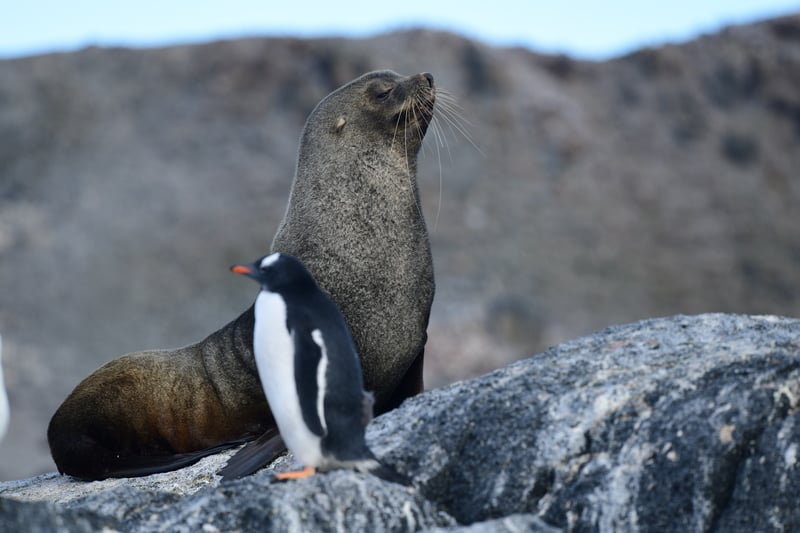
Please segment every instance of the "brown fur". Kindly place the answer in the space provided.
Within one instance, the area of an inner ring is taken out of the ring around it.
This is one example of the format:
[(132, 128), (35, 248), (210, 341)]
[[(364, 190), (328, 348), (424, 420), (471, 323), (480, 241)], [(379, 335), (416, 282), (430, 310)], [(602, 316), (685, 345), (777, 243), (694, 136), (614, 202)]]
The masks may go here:
[(274, 425), (256, 371), (252, 354), (252, 332), (253, 314), (251, 308), (235, 320), (199, 343), (175, 350), (148, 351), (125, 355), (106, 364), (84, 379), (64, 401), (52, 418), (48, 430), (51, 452), (60, 472), (81, 478), (96, 479), (142, 475), (177, 468), (219, 450), (253, 438)]

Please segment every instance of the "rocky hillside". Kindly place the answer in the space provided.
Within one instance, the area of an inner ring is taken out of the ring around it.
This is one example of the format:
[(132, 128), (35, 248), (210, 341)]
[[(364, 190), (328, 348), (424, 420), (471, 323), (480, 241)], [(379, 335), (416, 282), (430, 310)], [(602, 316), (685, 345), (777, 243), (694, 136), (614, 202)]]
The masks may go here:
[(425, 212), (431, 228), (438, 286), (427, 353), (428, 384), (435, 386), (484, 372), (558, 342), (612, 324), (658, 315), (715, 311), (800, 315), (800, 178), (800, 15), (727, 30), (684, 44), (644, 50), (610, 61), (595, 64), (518, 49), (493, 48), (443, 32), (409, 31), (360, 40), (253, 39), (145, 50), (91, 48), (78, 52), (0, 61), (0, 324), (12, 414), (10, 433), (0, 447), (0, 480), (52, 470), (44, 435), (48, 417), (79, 380), (105, 361), (131, 350), (182, 345), (201, 338), (242, 311), (254, 297), (253, 287), (226, 272), (229, 264), (266, 252), (287, 200), (300, 129), (308, 112), (328, 92), (369, 69), (390, 68), (403, 73), (432, 71), (438, 84), (459, 98), (465, 127), (477, 149), (442, 116), (443, 143), (429, 135), (420, 173)]
[(367, 439), (377, 455), (412, 480), (408, 488), (369, 475), (338, 471), (284, 484), (269, 483), (273, 472), (293, 467), (284, 456), (270, 468), (238, 481), (221, 483), (215, 474), (230, 454), (213, 456), (183, 470), (140, 478), (85, 483), (52, 473), (32, 479), (0, 484), (0, 522), (12, 530), (43, 531), (378, 531), (533, 531), (537, 532), (574, 531), (677, 532), (694, 531), (796, 531), (800, 528), (798, 443), (800, 384), (800, 319), (715, 315), (647, 320), (612, 328), (567, 343), (484, 376), (423, 394), (370, 424)]

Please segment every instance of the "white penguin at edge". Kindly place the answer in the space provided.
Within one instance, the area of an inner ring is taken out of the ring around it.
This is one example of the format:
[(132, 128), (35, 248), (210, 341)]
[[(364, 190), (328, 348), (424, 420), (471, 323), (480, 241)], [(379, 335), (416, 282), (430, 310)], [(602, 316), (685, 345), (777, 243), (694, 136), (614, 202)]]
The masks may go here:
[(8, 426), (10, 413), (8, 399), (5, 386), (2, 364), (2, 336), (0, 336), (0, 440), (1, 442), (6, 433)]

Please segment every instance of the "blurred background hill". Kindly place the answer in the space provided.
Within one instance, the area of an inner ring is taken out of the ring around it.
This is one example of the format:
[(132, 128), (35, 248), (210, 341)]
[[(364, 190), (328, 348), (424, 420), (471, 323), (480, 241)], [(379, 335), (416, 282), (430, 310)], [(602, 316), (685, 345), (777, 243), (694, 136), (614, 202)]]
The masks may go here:
[(227, 273), (228, 265), (266, 253), (284, 210), (294, 168), (298, 137), (307, 114), (325, 94), (366, 71), (387, 67), (402, 73), (432, 72), (438, 85), (458, 97), (471, 143), (440, 115), (444, 145), (429, 134), (421, 160), (420, 185), (432, 243), (438, 284), (425, 359), (430, 388), (478, 374), (605, 326), (653, 316), (713, 311), (800, 315), (800, 15), (727, 28), (685, 43), (646, 48), (606, 61), (584, 61), (512, 47), (495, 47), (451, 33), (427, 30), (398, 31), (361, 39), (250, 38), (147, 49), (97, 47), (0, 61), (0, 324), (12, 416), (9, 434), (0, 446), (0, 479), (13, 479), (52, 469), (44, 431), (54, 409), (81, 379), (104, 362), (129, 351), (180, 346), (200, 339), (242, 312), (255, 296), (251, 285)]

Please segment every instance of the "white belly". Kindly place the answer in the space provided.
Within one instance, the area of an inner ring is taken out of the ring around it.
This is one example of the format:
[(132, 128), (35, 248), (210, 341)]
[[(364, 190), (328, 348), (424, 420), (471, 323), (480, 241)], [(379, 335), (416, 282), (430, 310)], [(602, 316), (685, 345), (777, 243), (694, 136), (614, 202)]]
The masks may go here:
[(310, 431), (304, 422), (296, 386), (294, 367), (294, 342), (286, 328), (286, 309), (282, 298), (277, 294), (261, 291), (255, 303), (254, 355), (262, 386), (281, 435), (288, 448), (298, 460), (308, 466), (317, 467), (323, 463), (320, 445), (321, 438)]

